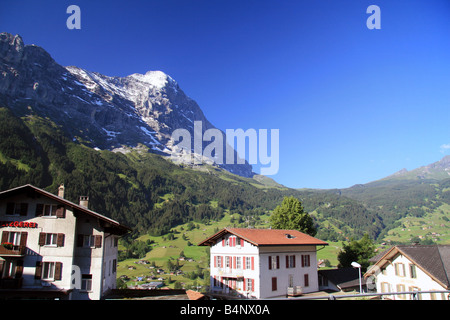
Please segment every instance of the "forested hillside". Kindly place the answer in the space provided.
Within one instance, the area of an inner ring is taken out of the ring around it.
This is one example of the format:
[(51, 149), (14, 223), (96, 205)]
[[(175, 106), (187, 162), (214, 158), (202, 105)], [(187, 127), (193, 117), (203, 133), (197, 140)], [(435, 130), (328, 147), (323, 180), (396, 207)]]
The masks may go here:
[(131, 227), (135, 236), (145, 234), (158, 235), (167, 233), (173, 226), (191, 221), (217, 221), (227, 212), (240, 214), (242, 220), (251, 221), (256, 220), (263, 214), (268, 213), (281, 203), (284, 196), (292, 195), (300, 199), (303, 203), (305, 210), (311, 213), (318, 228), (318, 237), (323, 239), (343, 240), (347, 237), (361, 237), (365, 232), (374, 238), (382, 231), (383, 223), (379, 216), (356, 201), (334, 192), (326, 192), (311, 190), (297, 190), (276, 186), (267, 186), (255, 180), (234, 175), (215, 167), (202, 166), (201, 171), (176, 165), (158, 155), (148, 153), (145, 147), (124, 149), (120, 152), (102, 151), (90, 148), (66, 136), (63, 129), (54, 124), (51, 120), (40, 117), (30, 112), (26, 115), (19, 117), (14, 114), (5, 105), (0, 110), (0, 189), (2, 190), (29, 183), (55, 193), (59, 184), (64, 183), (66, 187), (66, 198), (76, 203), (81, 195), (89, 196), (91, 209), (117, 220)]

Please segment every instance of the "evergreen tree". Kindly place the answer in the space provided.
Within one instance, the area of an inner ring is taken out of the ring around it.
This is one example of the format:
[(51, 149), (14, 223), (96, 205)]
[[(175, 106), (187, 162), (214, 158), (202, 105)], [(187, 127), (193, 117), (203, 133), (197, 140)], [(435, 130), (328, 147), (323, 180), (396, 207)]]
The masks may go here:
[(296, 198), (292, 196), (284, 197), (281, 205), (277, 206), (270, 217), (270, 224), (273, 229), (286, 229), (297, 230), (305, 233), (309, 235), (313, 236), (317, 233), (313, 220), (307, 212), (305, 212), (301, 202)]
[(375, 255), (375, 246), (373, 240), (366, 234), (358, 241), (353, 239), (347, 243), (343, 243), (343, 247), (338, 254), (339, 268), (350, 267), (352, 262), (356, 262), (360, 264), (362, 268), (362, 271), (365, 271), (370, 265), (369, 259)]

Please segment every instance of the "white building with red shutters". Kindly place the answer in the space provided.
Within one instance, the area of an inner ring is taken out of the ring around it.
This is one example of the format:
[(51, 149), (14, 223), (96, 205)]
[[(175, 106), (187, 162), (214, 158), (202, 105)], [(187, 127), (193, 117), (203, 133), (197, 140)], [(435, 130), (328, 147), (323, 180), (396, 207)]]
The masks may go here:
[(293, 296), (311, 292), (318, 291), (317, 254), (317, 246), (329, 245), (323, 241), (295, 230), (232, 228), (225, 228), (198, 244), (210, 247), (210, 291), (213, 293), (260, 299), (281, 297), (289, 295)]
[(60, 186), (58, 196), (31, 185), (24, 186), (0, 192), (0, 298), (13, 299), (67, 299), (82, 300), (89, 299), (96, 300), (101, 299), (112, 289), (116, 288), (116, 273), (119, 237), (127, 233), (129, 228), (107, 217), (88, 209), (88, 197), (80, 197), (80, 203), (76, 204), (64, 198), (64, 186)]

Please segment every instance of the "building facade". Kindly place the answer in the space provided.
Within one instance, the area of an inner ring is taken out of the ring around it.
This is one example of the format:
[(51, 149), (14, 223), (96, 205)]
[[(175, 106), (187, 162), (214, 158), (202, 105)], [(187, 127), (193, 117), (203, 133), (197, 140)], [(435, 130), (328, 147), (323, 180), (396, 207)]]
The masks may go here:
[(88, 209), (88, 197), (80, 197), (80, 203), (76, 204), (64, 199), (64, 185), (60, 186), (58, 196), (30, 185), (20, 187), (0, 192), (0, 297), (17, 298), (87, 299), (98, 300), (116, 286), (116, 274), (119, 237), (130, 230), (126, 227), (113, 220)]
[(262, 299), (280, 297), (318, 291), (317, 260), (316, 247), (327, 245), (325, 242), (295, 230), (256, 229), (226, 228), (198, 244), (210, 246), (210, 292), (215, 293), (250, 298)]
[[(375, 264), (369, 268), (364, 276), (367, 281), (374, 284), (378, 293), (403, 292), (418, 292), (417, 298), (425, 300), (449, 300), (449, 292), (445, 293), (440, 291), (450, 291), (450, 245), (432, 245), (428, 246), (414, 245), (400, 245), (393, 247), (374, 258)], [(398, 295), (383, 295), (383, 299), (402, 300), (410, 300), (414, 298), (412, 294), (400, 294)], [(419, 293), (424, 290), (426, 293)]]

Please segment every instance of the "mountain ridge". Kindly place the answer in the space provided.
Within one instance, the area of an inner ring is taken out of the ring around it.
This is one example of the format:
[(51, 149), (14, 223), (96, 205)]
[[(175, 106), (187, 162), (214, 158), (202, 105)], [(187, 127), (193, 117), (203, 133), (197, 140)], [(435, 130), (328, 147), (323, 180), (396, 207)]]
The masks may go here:
[[(194, 122), (201, 123), (202, 135), (207, 129), (216, 129), (207, 119), (198, 104), (183, 92), (176, 81), (161, 71), (149, 71), (144, 74), (135, 73), (125, 77), (112, 77), (73, 66), (64, 67), (60, 65), (42, 48), (34, 45), (25, 45), (21, 36), (7, 33), (0, 33), (0, 98), (19, 116), (34, 114), (50, 117), (74, 139), (92, 148), (113, 150), (125, 146), (137, 147), (142, 144), (150, 148), (150, 151), (170, 158), (175, 141), (171, 138), (175, 129), (186, 129), (194, 138)], [(242, 165), (236, 162), (229, 164), (216, 164), (224, 169), (245, 177), (250, 177), (254, 174), (251, 165), (246, 161)], [(233, 149), (235, 160), (239, 157)], [(224, 150), (231, 147), (225, 143)], [(214, 159), (205, 159), (211, 162)]]

